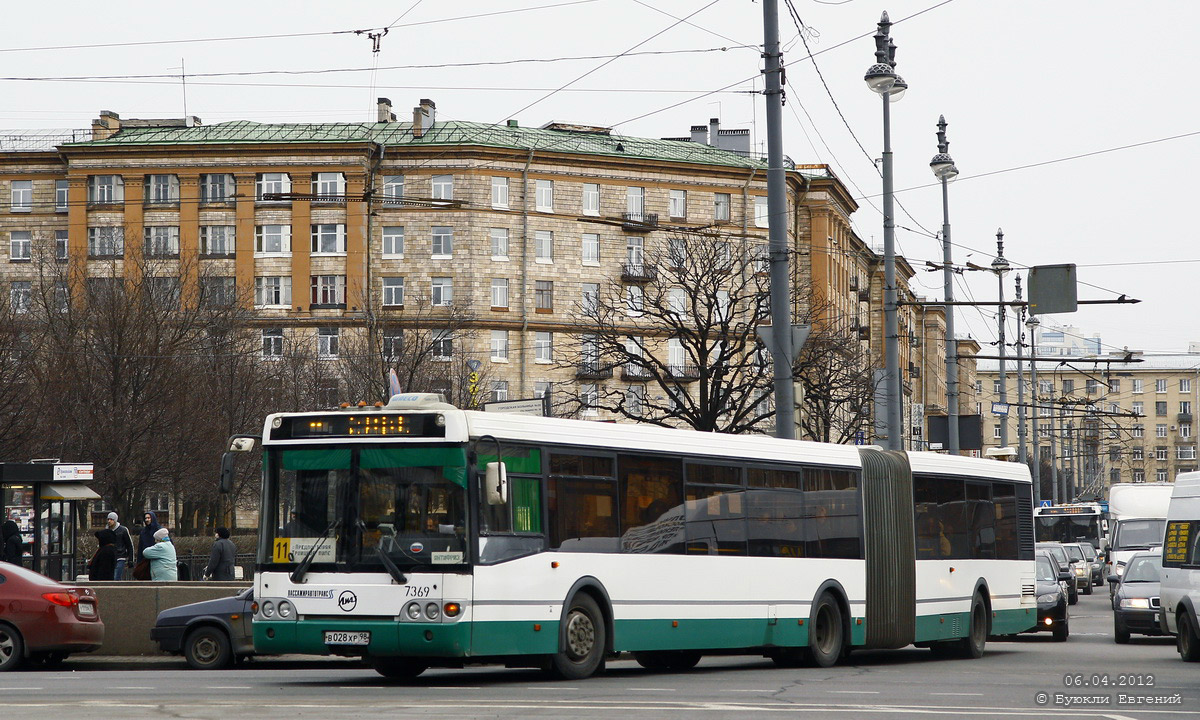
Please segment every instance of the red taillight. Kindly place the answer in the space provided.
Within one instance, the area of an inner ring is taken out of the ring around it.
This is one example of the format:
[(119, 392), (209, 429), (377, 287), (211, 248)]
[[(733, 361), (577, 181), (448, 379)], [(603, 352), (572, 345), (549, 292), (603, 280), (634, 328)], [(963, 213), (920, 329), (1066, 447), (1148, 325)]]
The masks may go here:
[(56, 605), (68, 607), (79, 604), (79, 599), (76, 594), (68, 592), (51, 592), (42, 594), (44, 599)]

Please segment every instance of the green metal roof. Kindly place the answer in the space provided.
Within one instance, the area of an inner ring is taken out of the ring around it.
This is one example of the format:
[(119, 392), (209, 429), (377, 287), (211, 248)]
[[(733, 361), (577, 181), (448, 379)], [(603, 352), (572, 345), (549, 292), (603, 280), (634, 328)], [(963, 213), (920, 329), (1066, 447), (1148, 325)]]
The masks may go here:
[(63, 144), (63, 148), (113, 148), (117, 147), (212, 144), (315, 143), (352, 143), (373, 142), (392, 147), (430, 147), (467, 145), (651, 159), (664, 161), (765, 169), (767, 163), (737, 153), (683, 140), (665, 140), (596, 133), (527, 128), (459, 121), (438, 122), (420, 138), (413, 137), (410, 122), (376, 123), (282, 124), (267, 124), (241, 120), (205, 126), (185, 127), (127, 127), (107, 139)]

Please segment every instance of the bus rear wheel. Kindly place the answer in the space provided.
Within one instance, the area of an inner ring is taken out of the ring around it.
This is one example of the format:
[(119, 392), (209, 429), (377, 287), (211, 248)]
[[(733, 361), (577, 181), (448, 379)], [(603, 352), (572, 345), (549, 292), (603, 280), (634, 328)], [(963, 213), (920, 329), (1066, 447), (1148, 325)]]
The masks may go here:
[(987, 608), (981, 597), (976, 595), (972, 602), (969, 627), (967, 637), (949, 644), (950, 655), (961, 658), (977, 659), (982, 657), (984, 653), (988, 634), (988, 625)]
[(561, 679), (572, 680), (584, 679), (594, 674), (601, 665), (606, 645), (606, 632), (603, 616), (595, 600), (585, 593), (579, 593), (572, 600), (564, 622), (561, 638), (562, 649), (551, 657), (550, 666), (551, 674)]
[(845, 643), (845, 632), (841, 609), (837, 602), (829, 594), (823, 594), (813, 608), (809, 644), (811, 659), (816, 666), (826, 668), (831, 667), (836, 664), (842, 655)]
[(661, 671), (665, 670), (674, 671), (683, 671), (692, 669), (697, 665), (703, 655), (697, 651), (643, 651), (634, 653), (634, 659), (641, 666), (649, 670)]
[(401, 680), (415, 678), (428, 669), (428, 665), (410, 658), (390, 657), (375, 657), (370, 661), (374, 670), (381, 675), (390, 679)]

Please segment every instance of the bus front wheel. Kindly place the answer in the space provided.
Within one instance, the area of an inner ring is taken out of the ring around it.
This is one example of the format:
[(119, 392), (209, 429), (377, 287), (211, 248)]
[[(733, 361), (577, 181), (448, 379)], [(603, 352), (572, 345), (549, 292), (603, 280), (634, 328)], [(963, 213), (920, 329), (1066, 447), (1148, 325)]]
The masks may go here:
[(419, 662), (410, 658), (388, 657), (377, 657), (371, 659), (371, 665), (376, 672), (389, 679), (400, 680), (415, 678), (428, 669), (428, 665)]
[(585, 593), (579, 593), (571, 602), (562, 630), (560, 651), (551, 657), (550, 672), (560, 679), (575, 680), (586, 678), (594, 674), (601, 665), (606, 647), (606, 631), (603, 616), (595, 600)]
[(842, 655), (845, 643), (845, 629), (840, 606), (829, 594), (823, 594), (818, 600), (813, 609), (809, 642), (809, 647), (812, 660), (816, 666), (826, 668), (831, 667), (836, 664)]

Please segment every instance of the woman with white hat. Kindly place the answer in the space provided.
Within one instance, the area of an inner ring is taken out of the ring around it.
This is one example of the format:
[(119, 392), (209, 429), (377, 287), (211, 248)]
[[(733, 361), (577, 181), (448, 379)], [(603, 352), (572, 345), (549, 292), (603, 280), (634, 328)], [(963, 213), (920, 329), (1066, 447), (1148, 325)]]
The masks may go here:
[(177, 581), (178, 577), (177, 560), (177, 554), (166, 528), (161, 528), (153, 533), (155, 545), (146, 548), (143, 552), (143, 556), (150, 560), (151, 581)]

